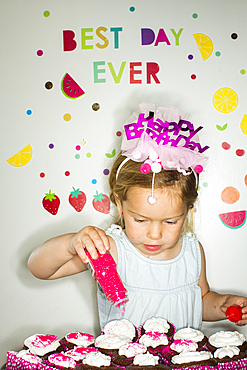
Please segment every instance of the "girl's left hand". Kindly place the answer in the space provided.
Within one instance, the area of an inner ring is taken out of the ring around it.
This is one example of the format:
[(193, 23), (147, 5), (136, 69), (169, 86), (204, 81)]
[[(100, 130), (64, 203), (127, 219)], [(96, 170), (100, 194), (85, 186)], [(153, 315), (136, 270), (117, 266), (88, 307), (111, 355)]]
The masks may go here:
[(226, 300), (221, 308), (221, 311), (225, 313), (228, 307), (234, 305), (239, 305), (242, 309), (242, 319), (237, 322), (236, 323), (237, 326), (243, 326), (247, 324), (247, 297), (238, 296), (232, 295), (230, 295)]

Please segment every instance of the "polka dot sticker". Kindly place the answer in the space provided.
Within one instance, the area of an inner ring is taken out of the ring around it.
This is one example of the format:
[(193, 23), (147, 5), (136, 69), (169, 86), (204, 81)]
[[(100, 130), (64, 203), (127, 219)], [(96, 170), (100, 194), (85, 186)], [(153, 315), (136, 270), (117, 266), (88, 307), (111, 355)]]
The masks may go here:
[(244, 155), (245, 154), (245, 150), (243, 149), (237, 149), (236, 151), (236, 155), (240, 157)]
[(208, 187), (208, 183), (206, 182), (204, 182), (203, 185), (203, 187)]
[(70, 171), (65, 171), (65, 176), (68, 176), (66, 177), (70, 176)]
[(43, 15), (45, 16), (43, 17), (47, 17), (46, 18), (50, 16), (50, 11), (46, 10), (47, 11), (44, 11)]
[(135, 11), (135, 7), (133, 6), (131, 6), (129, 10), (131, 11), (129, 12), (134, 12)]
[(223, 142), (222, 144), (222, 148), (226, 150), (229, 150), (231, 147), (232, 146), (228, 143), (227, 142)]
[(86, 146), (87, 144), (87, 140), (86, 139), (82, 139), (81, 141), (81, 145)]
[(49, 81), (45, 83), (45, 87), (48, 91), (49, 90), (53, 88), (53, 83), (50, 81)]
[(66, 113), (66, 115), (65, 113), (63, 117), (64, 121), (68, 121), (67, 122), (71, 120), (71, 118), (72, 118), (70, 113)]
[(192, 80), (195, 80), (196, 79), (196, 75), (194, 74), (192, 74), (191, 77)]
[(192, 60), (194, 58), (192, 54), (189, 54), (188, 57), (189, 60)]
[(108, 169), (104, 169), (103, 172), (104, 175), (109, 175), (109, 171), (110, 172)]
[(75, 156), (75, 159), (79, 159), (80, 157), (79, 153), (78, 155), (77, 153)]
[(223, 202), (228, 204), (232, 204), (238, 201), (240, 196), (240, 194), (238, 190), (235, 187), (229, 186), (223, 190), (221, 194), (221, 198)]
[(95, 179), (93, 179), (92, 182), (92, 184), (97, 184), (97, 180)]
[(122, 136), (122, 132), (121, 131), (117, 131), (116, 134), (116, 136), (121, 137)]
[(95, 111), (98, 111), (100, 108), (100, 104), (99, 103), (95, 103), (92, 105), (92, 109)]
[(240, 72), (240, 74), (245, 75), (246, 74), (246, 70), (245, 69), (241, 69)]
[(42, 50), (38, 50), (37, 52), (37, 56), (42, 56), (43, 55), (43, 51)]
[(78, 151), (81, 150), (81, 146), (79, 145), (78, 145), (74, 148)]
[(45, 177), (45, 173), (43, 172), (41, 172), (40, 175), (41, 178), (44, 178)]
[(245, 185), (247, 186), (247, 175), (246, 173), (244, 180)]
[(92, 154), (89, 152), (85, 154), (87, 155), (86, 156), (87, 158), (91, 158)]
[(215, 54), (217, 57), (221, 56), (221, 53), (218, 51), (216, 51)]
[(32, 110), (28, 109), (26, 112), (26, 114), (30, 116), (32, 114)]
[(198, 18), (198, 14), (197, 13), (193, 13), (192, 16), (195, 20), (196, 19)]
[(235, 40), (239, 37), (238, 36), (236, 33), (232, 33), (231, 36), (232, 39)]
[(54, 144), (52, 143), (50, 143), (49, 146), (50, 149), (53, 149), (54, 148)]

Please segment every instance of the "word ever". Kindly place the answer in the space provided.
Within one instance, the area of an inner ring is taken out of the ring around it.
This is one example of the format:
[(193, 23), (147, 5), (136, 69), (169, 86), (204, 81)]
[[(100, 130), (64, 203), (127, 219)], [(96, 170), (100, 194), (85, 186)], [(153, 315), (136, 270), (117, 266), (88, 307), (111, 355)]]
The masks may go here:
[[(63, 51), (67, 52), (68, 51), (74, 51), (77, 47), (77, 42), (75, 39), (75, 32), (71, 30), (63, 30)], [(81, 28), (81, 49), (93, 49), (94, 46), (89, 41), (94, 39), (93, 32), (93, 28)], [(102, 26), (97, 28), (95, 32), (97, 37), (104, 43), (96, 42), (95, 46), (100, 49), (105, 49), (109, 45), (109, 41), (107, 37), (101, 33), (109, 30), (107, 28)], [(112, 27), (109, 32), (113, 32), (113, 38), (114, 48), (117, 49), (119, 48), (119, 34), (122, 30), (122, 27)]]
[[(142, 62), (130, 62), (129, 72), (130, 84), (142, 84), (142, 80), (135, 75), (141, 77), (142, 73), (141, 66), (142, 68)], [(151, 85), (151, 76), (156, 84), (160, 84), (157, 74), (159, 71), (159, 65), (154, 62), (146, 62), (146, 83)], [(107, 78), (100, 78), (100, 74), (106, 73), (105, 65), (105, 61), (99, 61), (93, 62), (94, 78), (94, 83), (105, 83)], [(120, 70), (116, 73), (112, 63), (108, 62), (107, 64), (111, 74), (115, 82), (116, 83), (120, 83), (124, 71), (125, 69), (126, 63), (125, 61), (121, 63)]]
[[(195, 150), (197, 148), (198, 152), (202, 153), (210, 148), (207, 145), (203, 149), (200, 144), (190, 140), (204, 127), (200, 126), (195, 130), (193, 125), (191, 122), (184, 120), (180, 120), (179, 123), (173, 122), (169, 122), (158, 119), (154, 122), (154, 113), (150, 111), (149, 117), (145, 118), (143, 113), (139, 114), (137, 123), (132, 123), (124, 126), (126, 136), (128, 140), (139, 139), (144, 131), (159, 145), (182, 146), (191, 150)], [(179, 135), (182, 131), (189, 133), (189, 136)], [(172, 135), (177, 136), (174, 140), (168, 133), (172, 133)], [(148, 121), (147, 128), (142, 124)]]
[[(155, 33), (152, 29), (148, 28), (142, 28), (141, 31), (141, 44), (144, 45), (149, 45), (153, 44), (154, 40), (155, 40), (155, 42), (154, 46), (158, 46), (159, 43), (164, 42), (168, 45), (172, 45), (171, 44), (164, 29), (159, 29), (158, 36), (157, 34), (156, 41), (155, 38)], [(178, 32), (177, 34), (174, 29), (170, 29), (171, 32), (175, 39), (175, 45), (178, 46), (179, 46), (179, 39), (183, 30), (183, 28), (181, 28)]]

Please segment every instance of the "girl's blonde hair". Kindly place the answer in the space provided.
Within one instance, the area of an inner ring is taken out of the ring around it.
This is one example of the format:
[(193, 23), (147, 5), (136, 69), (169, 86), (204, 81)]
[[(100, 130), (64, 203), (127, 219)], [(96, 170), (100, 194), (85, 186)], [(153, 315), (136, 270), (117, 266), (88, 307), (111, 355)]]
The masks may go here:
[[(110, 192), (110, 199), (119, 209), (118, 202), (120, 201), (121, 203), (127, 199), (128, 190), (133, 187), (152, 188), (152, 181), (153, 173), (151, 170), (148, 174), (144, 174), (140, 171), (140, 167), (143, 162), (137, 162), (130, 160), (125, 163), (118, 174), (118, 179), (116, 176), (118, 168), (126, 157), (119, 153), (112, 167), (109, 178)], [(172, 197), (177, 196), (185, 203), (190, 211), (186, 220), (184, 227), (184, 233), (189, 231), (193, 232), (193, 207), (198, 195), (196, 187), (196, 180), (195, 175), (192, 171), (191, 174), (186, 176), (175, 170), (163, 170), (155, 174), (155, 189), (160, 189), (164, 188), (167, 193)], [(124, 220), (119, 210), (116, 221), (115, 223), (124, 228)]]

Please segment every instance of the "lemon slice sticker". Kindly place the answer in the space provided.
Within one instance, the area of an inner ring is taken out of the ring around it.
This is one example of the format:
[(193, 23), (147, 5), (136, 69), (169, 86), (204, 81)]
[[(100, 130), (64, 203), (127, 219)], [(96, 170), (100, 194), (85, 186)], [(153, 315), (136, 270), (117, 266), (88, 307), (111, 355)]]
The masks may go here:
[(213, 43), (211, 39), (206, 35), (201, 33), (200, 33), (193, 34), (193, 35), (196, 42), (202, 57), (203, 61), (207, 60), (211, 55), (213, 51)]
[(244, 114), (244, 115), (241, 121), (240, 126), (241, 130), (243, 134), (247, 135), (247, 114)]
[(32, 148), (30, 144), (24, 148), (8, 159), (7, 162), (11, 165), (17, 167), (21, 167), (25, 165), (31, 160), (32, 156)]
[(229, 113), (236, 109), (236, 108), (238, 104), (238, 96), (234, 90), (230, 88), (225, 87), (221, 87), (223, 88), (218, 89), (213, 96), (213, 105), (215, 109), (222, 113)]

